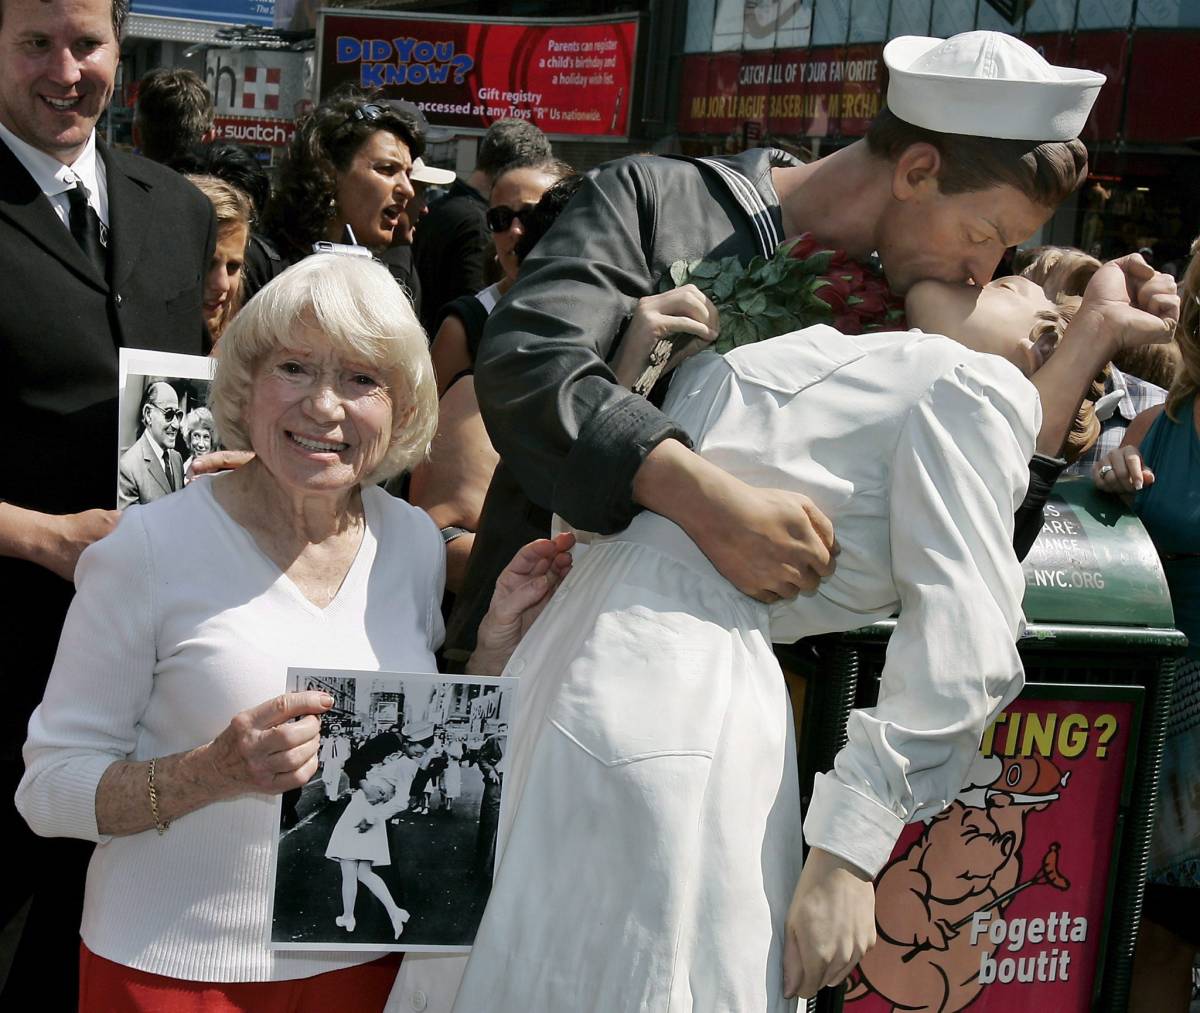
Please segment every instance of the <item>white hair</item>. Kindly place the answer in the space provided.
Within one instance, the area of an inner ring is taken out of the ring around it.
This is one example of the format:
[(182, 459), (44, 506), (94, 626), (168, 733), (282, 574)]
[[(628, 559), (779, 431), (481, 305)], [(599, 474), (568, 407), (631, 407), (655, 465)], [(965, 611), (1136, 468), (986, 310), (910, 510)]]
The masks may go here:
[(245, 415), (257, 371), (268, 355), (294, 344), (296, 331), (303, 328), (323, 335), (338, 354), (368, 364), (382, 375), (393, 396), (395, 428), (386, 454), (364, 483), (381, 482), (411, 468), (425, 457), (437, 427), (437, 392), (427, 338), (405, 294), (385, 267), (369, 259), (337, 254), (313, 254), (289, 268), (258, 292), (232, 321), (220, 341), (216, 371), (209, 401), (223, 443), (229, 449), (252, 450)]

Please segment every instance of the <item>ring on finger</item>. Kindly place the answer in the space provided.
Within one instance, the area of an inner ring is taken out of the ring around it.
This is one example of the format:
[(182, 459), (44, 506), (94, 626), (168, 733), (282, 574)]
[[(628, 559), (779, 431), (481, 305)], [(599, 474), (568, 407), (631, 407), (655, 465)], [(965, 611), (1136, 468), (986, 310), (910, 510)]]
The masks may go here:
[(1110, 465), (1106, 464), (1101, 466), (1099, 470), (1099, 476), (1104, 477), (1114, 472), (1114, 468)]

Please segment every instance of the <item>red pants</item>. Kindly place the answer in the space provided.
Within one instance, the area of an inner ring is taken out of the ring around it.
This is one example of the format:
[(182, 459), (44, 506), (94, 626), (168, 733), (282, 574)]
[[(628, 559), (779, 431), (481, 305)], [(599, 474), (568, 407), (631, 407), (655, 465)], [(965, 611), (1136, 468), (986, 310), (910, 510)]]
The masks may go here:
[(274, 982), (222, 983), (196, 982), (171, 978), (133, 969), (97, 956), (81, 943), (79, 1013), (321, 1013), (341, 1009), (368, 1012), (383, 1011), (403, 955), (394, 952), (363, 965), (321, 973), (312, 977)]

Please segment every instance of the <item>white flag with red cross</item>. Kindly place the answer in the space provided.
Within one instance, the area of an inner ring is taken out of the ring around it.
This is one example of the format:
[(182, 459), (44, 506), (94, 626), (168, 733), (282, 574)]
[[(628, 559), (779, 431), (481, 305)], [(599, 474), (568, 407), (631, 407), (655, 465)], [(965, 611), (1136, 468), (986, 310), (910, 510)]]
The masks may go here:
[(282, 70), (278, 67), (249, 66), (244, 69), (242, 108), (248, 110), (278, 110), (280, 101)]

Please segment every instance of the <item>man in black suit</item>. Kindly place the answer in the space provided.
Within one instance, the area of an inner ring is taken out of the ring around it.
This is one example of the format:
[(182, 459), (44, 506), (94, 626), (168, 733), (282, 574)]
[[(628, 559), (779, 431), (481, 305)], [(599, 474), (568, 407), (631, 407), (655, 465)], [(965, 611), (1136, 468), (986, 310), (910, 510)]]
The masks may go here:
[(20, 754), (29, 715), (42, 696), (71, 592), (78, 554), (115, 524), (118, 352), (121, 345), (202, 354), (208, 346), (201, 310), (203, 279), (214, 247), (215, 226), (210, 205), (200, 193), (171, 171), (145, 160), (110, 150), (95, 134), (95, 125), (111, 98), (128, 0), (0, 0), (0, 272), (6, 296), (0, 308), (0, 425), (10, 449), (0, 470), (0, 586), (6, 590), (5, 638), (0, 674), (9, 696), (0, 728), (0, 830), (13, 868), (26, 871), (0, 879), (0, 925), (8, 924), (32, 897), (20, 946), (0, 1002), (0, 1008), (74, 1008), (83, 874), (90, 845), (75, 841), (36, 841), (16, 812), (11, 799), (23, 768)]

